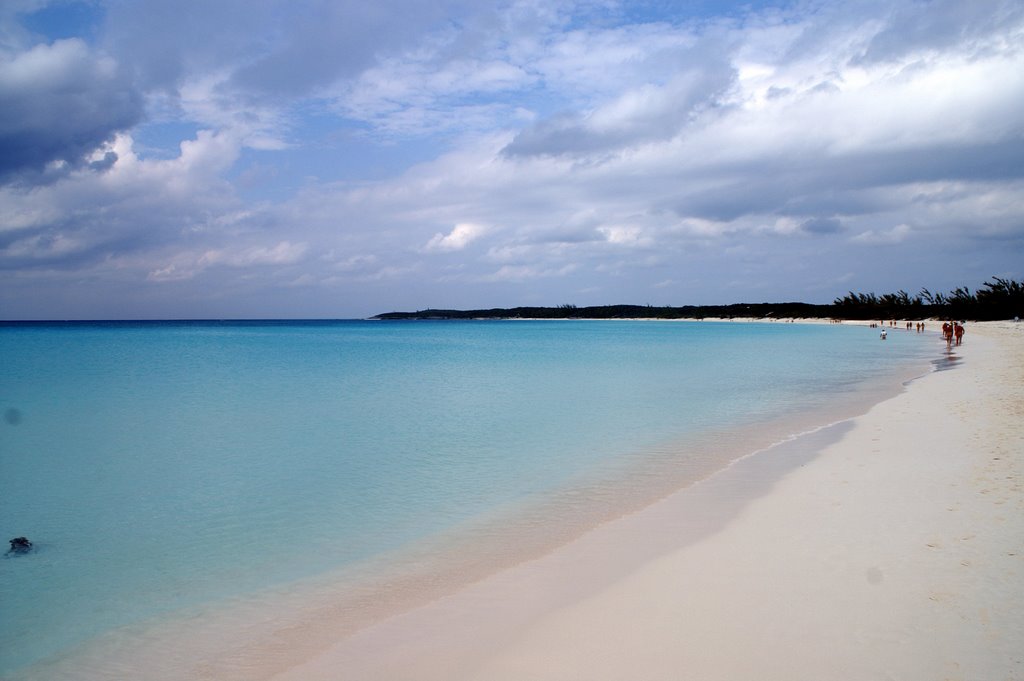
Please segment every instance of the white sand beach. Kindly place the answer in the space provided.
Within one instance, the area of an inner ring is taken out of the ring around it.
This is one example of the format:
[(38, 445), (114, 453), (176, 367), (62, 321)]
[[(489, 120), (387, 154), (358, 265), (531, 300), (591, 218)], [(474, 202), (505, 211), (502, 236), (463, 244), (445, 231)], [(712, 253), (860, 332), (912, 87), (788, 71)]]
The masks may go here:
[[(964, 346), (954, 349), (955, 371), (934, 371), (865, 414), (773, 454), (748, 457), (727, 470), (638, 512), (605, 524), (549, 554), (491, 576), (454, 593), (351, 634), (305, 662), (273, 675), (277, 681), (360, 680), (414, 681), (669, 680), (788, 680), (950, 679), (1002, 681), (1024, 677), (1024, 323), (970, 324)], [(644, 551), (657, 555), (635, 562)]]

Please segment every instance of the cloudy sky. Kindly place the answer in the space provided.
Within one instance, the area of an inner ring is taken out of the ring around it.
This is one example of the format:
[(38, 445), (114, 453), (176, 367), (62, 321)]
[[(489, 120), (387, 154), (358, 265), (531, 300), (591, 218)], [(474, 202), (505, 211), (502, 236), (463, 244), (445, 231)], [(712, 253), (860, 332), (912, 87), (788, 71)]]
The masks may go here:
[(359, 317), (392, 310), (562, 304), (702, 304), (798, 300), (827, 303), (849, 291), (940, 290), (979, 285), (992, 275), (1024, 279), (1024, 4), (1017, 0), (673, 0), (4, 0), (0, 5), (0, 318), (156, 318)]

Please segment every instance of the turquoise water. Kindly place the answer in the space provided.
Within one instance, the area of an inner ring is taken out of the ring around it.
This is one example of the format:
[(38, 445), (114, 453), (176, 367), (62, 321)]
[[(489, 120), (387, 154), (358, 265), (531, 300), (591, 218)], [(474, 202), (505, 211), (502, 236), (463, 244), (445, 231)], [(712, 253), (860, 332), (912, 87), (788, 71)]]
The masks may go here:
[(38, 546), (33, 554), (0, 561), (0, 675), (62, 653), (108, 630), (195, 605), (310, 578), (399, 548), (520, 500), (556, 492), (590, 471), (616, 469), (622, 459), (664, 448), (664, 443), (734, 425), (748, 425), (814, 409), (914, 365), (924, 367), (938, 347), (931, 337), (892, 330), (884, 343), (870, 328), (820, 325), (590, 321), (348, 322), (31, 324), (0, 326), (0, 481), (0, 539), (26, 535)]

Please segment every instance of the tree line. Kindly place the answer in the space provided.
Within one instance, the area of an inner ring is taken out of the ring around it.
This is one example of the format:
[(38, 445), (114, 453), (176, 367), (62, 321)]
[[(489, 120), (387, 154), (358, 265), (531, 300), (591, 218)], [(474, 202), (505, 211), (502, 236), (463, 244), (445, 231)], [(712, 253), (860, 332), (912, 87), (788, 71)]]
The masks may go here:
[(965, 286), (946, 293), (932, 293), (924, 288), (914, 297), (902, 290), (881, 295), (851, 292), (829, 304), (822, 305), (797, 302), (773, 303), (741, 303), (728, 305), (672, 306), (611, 305), (582, 307), (566, 304), (553, 307), (522, 307), (467, 310), (428, 309), (415, 312), (393, 312), (376, 315), (374, 319), (392, 320), (427, 319), (627, 319), (632, 318), (655, 319), (689, 319), (746, 317), (759, 318), (832, 318), (866, 320), (905, 319), (910, 320), (936, 318), (968, 320), (988, 320), (1011, 319), (1024, 314), (1024, 284), (1013, 280), (994, 277), (972, 294)]
[(993, 277), (973, 293), (966, 287), (957, 288), (948, 293), (933, 293), (924, 287), (915, 297), (902, 290), (878, 296), (873, 293), (856, 293), (851, 291), (845, 296), (834, 300), (835, 316), (850, 319), (914, 319), (937, 318), (983, 320), (1010, 319), (1024, 314), (1024, 284), (1011, 279)]

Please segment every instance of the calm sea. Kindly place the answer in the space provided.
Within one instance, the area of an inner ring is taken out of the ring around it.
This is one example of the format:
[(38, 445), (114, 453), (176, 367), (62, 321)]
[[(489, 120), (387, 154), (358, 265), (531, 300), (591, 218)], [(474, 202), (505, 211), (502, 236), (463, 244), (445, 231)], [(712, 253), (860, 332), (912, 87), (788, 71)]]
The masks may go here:
[(934, 336), (893, 331), (881, 342), (876, 329), (826, 325), (595, 321), (345, 322), (125, 323), (0, 325), (0, 539), (27, 535), (37, 546), (32, 554), (0, 560), (0, 674), (31, 673), (32, 666), (124, 626), (159, 620), (194, 607), (298, 583), (384, 556), (502, 510), (565, 494), (587, 482), (698, 455), (679, 443), (714, 442), (715, 434), (806, 417), (812, 424), (901, 377), (923, 373), (939, 349)]

